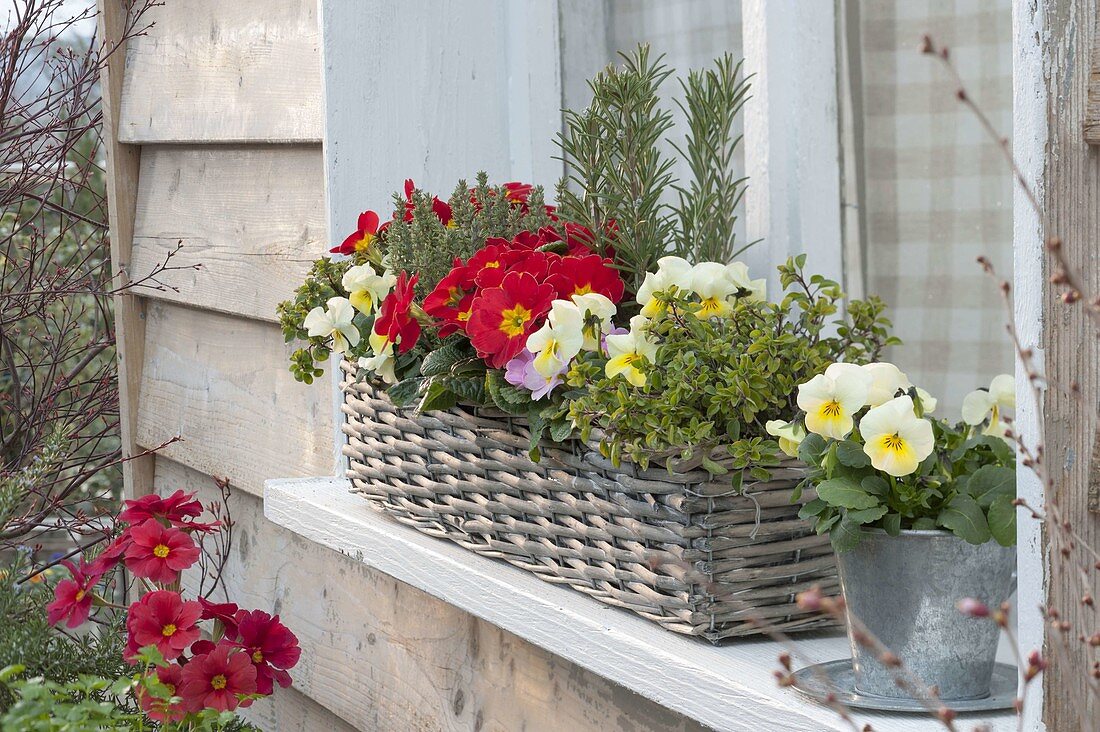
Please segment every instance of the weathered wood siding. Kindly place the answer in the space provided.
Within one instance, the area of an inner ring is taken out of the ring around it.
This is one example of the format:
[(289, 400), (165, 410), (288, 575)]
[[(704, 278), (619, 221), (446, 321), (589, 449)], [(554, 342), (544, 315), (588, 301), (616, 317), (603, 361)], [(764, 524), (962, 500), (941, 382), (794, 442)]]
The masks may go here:
[[(285, 299), (326, 244), (319, 36), (317, 0), (173, 0), (148, 16), (156, 25), (112, 61), (105, 81), (114, 258), (120, 279), (141, 278), (177, 249), (161, 287), (119, 297), (119, 341), (123, 370), (123, 432), (130, 455), (180, 437), (155, 456), (132, 463), (127, 473), (128, 493), (197, 489), (205, 502), (217, 496), (210, 474), (228, 477), (235, 490), (230, 504), (237, 524), (233, 552), (225, 577), (230, 594), (242, 604), (279, 613), (300, 637), (304, 651), (294, 686), (248, 711), (264, 730), (279, 732), (375, 730), (696, 730), (699, 726), (445, 603), (266, 522), (259, 493), (266, 478), (334, 474), (335, 458), (332, 394), (327, 379), (309, 388), (293, 381), (285, 365), (289, 350), (275, 321), (274, 306)], [(102, 0), (105, 38), (117, 37), (122, 24), (123, 0)], [(385, 18), (398, 18), (402, 4), (395, 2)]]

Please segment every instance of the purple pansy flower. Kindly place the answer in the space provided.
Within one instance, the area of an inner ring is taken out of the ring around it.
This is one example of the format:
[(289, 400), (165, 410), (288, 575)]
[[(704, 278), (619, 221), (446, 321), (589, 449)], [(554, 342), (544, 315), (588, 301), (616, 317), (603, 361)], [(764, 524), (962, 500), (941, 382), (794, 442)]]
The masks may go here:
[(557, 373), (547, 378), (538, 373), (533, 364), (535, 356), (530, 350), (525, 349), (506, 364), (505, 380), (512, 385), (524, 388), (532, 392), (532, 399), (539, 400), (546, 396), (557, 386), (563, 383), (563, 375), (568, 371), (568, 364)]

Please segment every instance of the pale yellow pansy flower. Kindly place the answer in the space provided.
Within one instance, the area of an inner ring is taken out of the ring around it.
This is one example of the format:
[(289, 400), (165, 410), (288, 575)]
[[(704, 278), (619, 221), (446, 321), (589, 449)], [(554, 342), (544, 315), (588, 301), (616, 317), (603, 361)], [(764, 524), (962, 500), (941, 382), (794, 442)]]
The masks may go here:
[(735, 295), (740, 287), (727, 276), (727, 266), (720, 263), (714, 262), (703, 262), (693, 267), (691, 289), (700, 297), (700, 308), (695, 312), (696, 317), (703, 319), (726, 315), (731, 309), (729, 298)]
[(748, 266), (741, 262), (734, 262), (726, 265), (726, 276), (740, 289), (744, 289), (749, 291), (748, 299), (755, 301), (762, 301), (766, 299), (766, 290), (767, 280), (763, 278), (752, 280), (749, 276)]
[(634, 386), (643, 386), (646, 382), (646, 377), (639, 366), (647, 362), (652, 363), (656, 357), (657, 344), (648, 337), (646, 329), (649, 320), (640, 314), (631, 319), (629, 333), (608, 335), (606, 339), (609, 359), (605, 366), (605, 374), (609, 379), (621, 374)]
[(668, 292), (674, 285), (680, 293), (691, 292), (693, 266), (683, 258), (672, 256), (667, 256), (658, 260), (658, 269), (656, 273), (647, 273), (637, 293), (636, 301), (642, 306), (641, 314), (648, 318), (656, 317), (662, 311), (662, 304), (655, 298), (656, 293)]
[(612, 318), (617, 312), (615, 304), (607, 297), (599, 293), (587, 293), (572, 296), (572, 300), (580, 311), (584, 321), (582, 350), (591, 351), (600, 351), (600, 336), (609, 332), (613, 328)]
[(993, 379), (988, 390), (980, 389), (967, 394), (962, 405), (962, 417), (964, 422), (970, 425), (980, 425), (989, 417), (989, 422), (983, 433), (989, 435), (1004, 436), (1007, 425), (1001, 420), (1005, 409), (1015, 409), (1016, 403), (1014, 377), (1007, 374), (1000, 374)]
[(797, 405), (806, 413), (805, 425), (807, 430), (825, 437), (842, 440), (850, 433), (854, 425), (853, 417), (866, 403), (869, 376), (862, 372), (858, 373), (845, 369), (837, 370), (835, 379), (822, 373), (798, 387)]
[(934, 412), (939, 401), (927, 391), (920, 387), (915, 387), (917, 394), (922, 406), (923, 414), (930, 414)]
[(303, 325), (310, 337), (324, 337), (331, 336), (333, 340), (333, 352), (342, 353), (360, 342), (360, 334), (358, 330), (353, 324), (354, 310), (348, 299), (341, 297), (333, 297), (327, 301), (326, 308), (316, 307), (309, 312), (303, 321)]
[(767, 433), (777, 438), (780, 449), (789, 457), (798, 457), (798, 447), (807, 434), (805, 428), (797, 422), (785, 422), (781, 420), (771, 420), (766, 423), (765, 428)]
[(860, 367), (872, 376), (872, 382), (868, 395), (868, 404), (873, 407), (881, 405), (896, 397), (898, 390), (906, 391), (913, 386), (907, 376), (895, 364), (884, 362), (877, 362), (864, 365)]
[(933, 452), (934, 438), (931, 421), (916, 416), (911, 396), (903, 395), (869, 410), (860, 421), (860, 432), (864, 440), (864, 450), (875, 468), (895, 477), (901, 477), (915, 472), (921, 461)]
[(562, 371), (565, 367), (579, 352), (584, 340), (583, 331), (583, 319), (580, 309), (572, 301), (556, 300), (552, 303), (550, 313), (547, 320), (541, 328), (530, 335), (526, 342), (527, 349), (536, 355), (532, 365), (539, 374), (545, 378), (551, 378)]
[(367, 316), (379, 306), (392, 289), (396, 281), (396, 276), (391, 271), (379, 276), (371, 265), (358, 265), (348, 269), (342, 277), (342, 286), (349, 294), (349, 300), (354, 307)]
[(394, 344), (385, 335), (372, 332), (368, 339), (371, 348), (374, 355), (370, 357), (361, 357), (358, 362), (360, 367), (373, 371), (377, 374), (388, 384), (393, 384), (397, 381), (394, 371), (395, 360), (394, 355)]

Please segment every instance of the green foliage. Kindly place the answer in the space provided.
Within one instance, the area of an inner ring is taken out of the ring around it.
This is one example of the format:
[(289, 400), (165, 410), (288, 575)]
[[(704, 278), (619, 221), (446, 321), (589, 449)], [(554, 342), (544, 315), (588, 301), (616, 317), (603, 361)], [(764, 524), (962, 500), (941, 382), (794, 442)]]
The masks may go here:
[(597, 427), (602, 434), (599, 448), (615, 463), (624, 455), (645, 467), (654, 456), (704, 459), (703, 466), (715, 474), (755, 466), (757, 478), (767, 475), (761, 468), (776, 461), (776, 444), (765, 432), (766, 421), (794, 417), (797, 387), (844, 354), (877, 354), (890, 339), (881, 304), (856, 305), (874, 316), (871, 328), (854, 328), (849, 319), (838, 318), (838, 335), (828, 335), (829, 316), (837, 314), (843, 294), (837, 284), (816, 276), (806, 283), (800, 271), (805, 259), (800, 257), (780, 267), (789, 293), (780, 304), (739, 298), (729, 317), (700, 319), (691, 314), (689, 301), (679, 296), (659, 296), (667, 302), (667, 315), (651, 322), (649, 333), (658, 344), (655, 363), (647, 367), (647, 383), (635, 388), (622, 379), (589, 372), (590, 383), (570, 378), (570, 385), (586, 387), (573, 392), (565, 408), (586, 440)]
[(276, 308), (286, 343), (297, 341), (305, 342), (305, 346), (294, 351), (291, 357), (290, 370), (297, 380), (309, 384), (325, 372), (318, 364), (327, 360), (331, 353), (327, 338), (310, 337), (302, 324), (308, 314), (314, 307), (324, 307), (328, 299), (339, 295), (346, 296), (341, 284), (342, 276), (352, 264), (351, 260), (335, 261), (325, 257), (314, 262), (304, 282), (296, 291), (293, 299), (281, 302)]
[[(1007, 547), (1016, 542), (1016, 480), (1014, 452), (1003, 439), (982, 435), (971, 437), (972, 428), (964, 424), (953, 425), (932, 420), (936, 450), (922, 462), (915, 473), (898, 478), (877, 471), (866, 456), (857, 427), (846, 440), (827, 440), (815, 434), (808, 435), (799, 446), (799, 457), (813, 468), (804, 485), (817, 485), (817, 498), (803, 505), (799, 516), (814, 521), (818, 533), (829, 532), (835, 549), (841, 553), (857, 546), (863, 528), (881, 528), (894, 537), (904, 529), (946, 529), (973, 545), (993, 540)], [(912, 389), (913, 400), (920, 399)]]
[[(632, 54), (622, 54), (622, 67), (611, 65), (589, 82), (593, 95), (591, 104), (581, 111), (565, 110), (564, 129), (557, 141), (569, 170), (558, 186), (559, 209), (564, 218), (584, 225), (596, 235), (595, 250), (606, 254), (613, 247), (629, 294), (637, 291), (647, 271), (653, 271), (659, 257), (673, 253), (694, 262), (731, 260), (737, 251), (733, 232), (737, 208), (745, 190), (745, 180), (734, 173), (734, 154), (742, 138), (733, 134), (733, 124), (747, 97), (748, 85), (729, 54), (717, 59), (712, 69), (692, 72), (682, 84), (683, 100), (677, 100), (687, 119), (687, 133), (681, 145), (665, 137), (673, 128), (672, 114), (659, 103), (659, 89), (673, 71), (659, 57), (652, 59), (648, 45), (640, 45)], [(685, 161), (693, 179), (683, 187), (672, 173), (674, 160), (661, 151), (666, 140)], [(666, 191), (676, 191), (678, 202), (666, 203)]]

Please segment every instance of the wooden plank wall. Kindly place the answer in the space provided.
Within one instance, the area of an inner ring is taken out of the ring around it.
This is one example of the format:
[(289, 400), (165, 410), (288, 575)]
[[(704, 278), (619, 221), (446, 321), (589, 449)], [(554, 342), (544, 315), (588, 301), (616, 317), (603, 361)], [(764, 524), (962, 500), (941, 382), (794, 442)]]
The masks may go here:
[[(285, 365), (288, 353), (273, 313), (326, 244), (317, 0), (173, 0), (149, 14), (154, 26), (111, 62), (105, 82), (113, 251), (120, 278), (141, 278), (174, 252), (162, 289), (121, 296), (118, 306), (119, 347), (123, 370), (124, 437), (131, 455), (178, 437), (179, 441), (132, 465), (127, 474), (128, 494), (196, 489), (206, 502), (216, 496), (210, 474), (229, 477), (237, 532), (226, 578), (230, 593), (243, 604), (279, 613), (300, 637), (304, 651), (295, 686), (248, 712), (268, 732), (379, 730), (606, 730), (687, 732), (699, 726), (404, 584), (274, 526), (263, 518), (261, 484), (267, 478), (334, 474), (333, 399), (327, 379), (309, 388), (293, 381)], [(119, 37), (125, 0), (101, 0), (104, 38)]]

